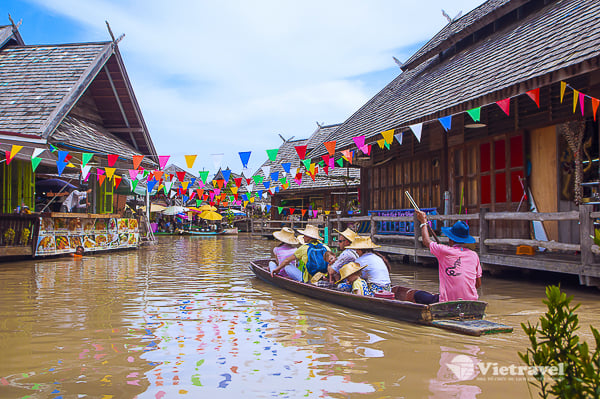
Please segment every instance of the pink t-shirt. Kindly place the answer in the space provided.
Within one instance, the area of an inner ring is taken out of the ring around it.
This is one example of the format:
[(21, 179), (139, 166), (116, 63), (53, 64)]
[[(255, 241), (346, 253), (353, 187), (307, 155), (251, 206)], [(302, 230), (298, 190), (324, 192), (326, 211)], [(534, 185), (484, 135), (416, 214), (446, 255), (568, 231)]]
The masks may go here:
[(477, 253), (466, 248), (458, 246), (451, 247), (431, 242), (429, 248), (431, 253), (438, 259), (439, 265), (440, 297), (440, 302), (459, 300), (477, 300), (478, 296), (476, 285), (476, 278), (480, 278), (482, 274), (482, 270)]
[[(290, 245), (284, 243), (284, 244), (281, 245), (274, 248), (273, 247), (273, 252), (276, 257), (278, 266), (283, 260), (294, 254), (297, 249), (297, 248)], [(294, 261), (290, 263), (291, 265), (295, 266), (296, 261)]]

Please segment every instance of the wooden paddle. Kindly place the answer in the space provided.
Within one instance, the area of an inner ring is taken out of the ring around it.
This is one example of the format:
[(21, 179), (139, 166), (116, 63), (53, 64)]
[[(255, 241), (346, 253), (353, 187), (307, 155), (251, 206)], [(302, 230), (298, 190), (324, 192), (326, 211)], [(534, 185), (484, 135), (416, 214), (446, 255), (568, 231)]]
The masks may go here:
[[(416, 211), (420, 211), (419, 207), (414, 200), (411, 195), (408, 191), (404, 191), (411, 204)], [(428, 230), (430, 234), (439, 245), (440, 242), (436, 234), (428, 222), (427, 224)]]

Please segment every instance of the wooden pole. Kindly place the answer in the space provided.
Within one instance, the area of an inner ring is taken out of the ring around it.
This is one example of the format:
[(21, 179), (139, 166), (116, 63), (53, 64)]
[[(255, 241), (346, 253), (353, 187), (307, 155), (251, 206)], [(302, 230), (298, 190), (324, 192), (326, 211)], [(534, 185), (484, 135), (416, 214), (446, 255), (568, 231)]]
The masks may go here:
[[(405, 191), (406, 196), (408, 197), (409, 201), (413, 207), (416, 211), (420, 211), (420, 209), (408, 191)], [(428, 223), (427, 226), (430, 234), (438, 244), (440, 243), (439, 239), (436, 234), (432, 228)], [(415, 222), (415, 227), (414, 229), (416, 234), (418, 224), (419, 223)]]
[(593, 254), (591, 250), (591, 247), (593, 243), (591, 236), (594, 236), (594, 228), (590, 214), (591, 210), (591, 205), (579, 205), (580, 240), (581, 262), (583, 267), (590, 266), (593, 262)]
[(488, 238), (489, 226), (489, 222), (484, 218), (487, 212), (487, 208), (480, 208), (479, 217), (479, 251), (480, 255), (484, 255), (488, 253), (488, 249), (484, 241)]

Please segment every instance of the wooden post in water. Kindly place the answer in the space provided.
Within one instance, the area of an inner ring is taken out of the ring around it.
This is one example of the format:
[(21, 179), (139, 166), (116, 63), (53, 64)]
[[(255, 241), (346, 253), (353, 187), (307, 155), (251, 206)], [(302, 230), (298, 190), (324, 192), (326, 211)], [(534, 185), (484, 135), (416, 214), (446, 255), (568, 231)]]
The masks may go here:
[(591, 248), (593, 241), (590, 235), (594, 236), (594, 228), (590, 213), (592, 206), (583, 204), (579, 205), (580, 242), (581, 256), (581, 262), (583, 267), (591, 265), (593, 262), (593, 255)]
[(480, 208), (479, 215), (479, 254), (484, 255), (488, 253), (488, 249), (486, 245), (485, 246), (485, 241), (488, 237), (489, 231), (489, 224), (485, 217), (487, 212), (487, 208)]
[(414, 247), (415, 251), (414, 262), (418, 264), (418, 259), (417, 250), (424, 247), (423, 246), (419, 239), (421, 236), (421, 232), (420, 223), (415, 212), (413, 215), (414, 233)]
[(374, 216), (372, 213), (370, 216), (370, 236), (373, 241), (374, 236), (376, 233), (377, 232), (376, 223), (373, 218), (374, 218)]

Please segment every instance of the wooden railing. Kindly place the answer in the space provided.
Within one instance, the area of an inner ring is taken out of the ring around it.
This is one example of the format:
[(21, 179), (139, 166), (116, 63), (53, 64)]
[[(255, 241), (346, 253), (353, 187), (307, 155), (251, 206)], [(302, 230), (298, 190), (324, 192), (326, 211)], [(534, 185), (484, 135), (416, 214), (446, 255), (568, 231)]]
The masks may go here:
[(28, 255), (33, 255), (35, 243), (39, 229), (39, 216), (32, 214), (0, 213), (0, 258), (5, 257)]

